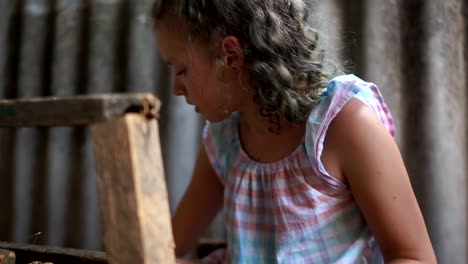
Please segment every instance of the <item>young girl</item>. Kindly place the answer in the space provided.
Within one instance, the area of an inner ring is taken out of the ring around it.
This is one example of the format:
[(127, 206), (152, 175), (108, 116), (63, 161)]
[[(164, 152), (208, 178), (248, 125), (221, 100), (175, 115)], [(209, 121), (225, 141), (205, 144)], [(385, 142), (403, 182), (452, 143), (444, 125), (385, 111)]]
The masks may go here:
[(177, 257), (182, 257), (193, 247), (215, 215), (224, 207), (228, 248), (209, 256), (204, 262), (235, 263), (383, 263), (436, 263), (435, 258), (422, 215), (412, 190), (410, 182), (394, 138), (394, 126), (392, 118), (376, 86), (353, 75), (344, 75), (331, 78), (322, 67), (321, 54), (312, 30), (307, 25), (307, 6), (303, 0), (156, 0), (153, 10), (157, 38), (162, 58), (173, 68), (175, 75), (173, 90), (175, 95), (183, 96), (208, 120), (203, 135), (203, 146), (200, 150), (191, 182), (173, 217), (173, 228)]

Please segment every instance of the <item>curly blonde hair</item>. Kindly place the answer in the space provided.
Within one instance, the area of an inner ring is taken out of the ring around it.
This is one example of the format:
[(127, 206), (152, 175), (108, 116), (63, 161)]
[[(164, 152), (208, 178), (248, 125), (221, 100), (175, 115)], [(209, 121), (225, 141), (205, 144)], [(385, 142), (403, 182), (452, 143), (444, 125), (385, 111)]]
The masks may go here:
[(308, 16), (308, 8), (304, 0), (156, 0), (153, 6), (152, 13), (153, 21), (157, 22), (167, 15), (174, 15), (186, 22), (189, 32), (194, 39), (208, 43), (216, 43), (224, 36), (233, 35), (237, 37), (241, 43), (247, 69), (252, 76), (251, 83), (256, 92), (254, 100), (260, 107), (260, 113), (274, 124), (271, 130), (280, 131), (280, 116), (284, 116), (289, 123), (298, 124), (304, 122), (312, 109), (320, 99), (321, 93), (329, 81), (332, 74), (325, 72), (323, 50), (318, 48), (318, 37), (315, 31), (307, 24)]

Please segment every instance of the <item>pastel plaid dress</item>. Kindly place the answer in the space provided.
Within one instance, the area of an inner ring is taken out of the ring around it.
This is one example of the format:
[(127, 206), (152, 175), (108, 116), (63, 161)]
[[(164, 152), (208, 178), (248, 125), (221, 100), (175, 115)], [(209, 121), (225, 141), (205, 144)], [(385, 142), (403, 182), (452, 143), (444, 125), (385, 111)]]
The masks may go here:
[(205, 263), (383, 263), (383, 258), (363, 216), (356, 204), (349, 186), (337, 180), (328, 173), (321, 161), (324, 139), (330, 124), (347, 102), (354, 98), (358, 99), (370, 108), (382, 122), (392, 136), (394, 136), (394, 124), (390, 113), (376, 85), (362, 80), (353, 75), (343, 75), (332, 79), (324, 91), (320, 102), (311, 112), (307, 122), (305, 135), (300, 146), (288, 156), (276, 162), (270, 163), (262, 163), (252, 160), (243, 150), (239, 140), (237, 128), (238, 114), (234, 113), (229, 118), (217, 123), (207, 123), (204, 129), (203, 141), (209, 160), (224, 186), (224, 206), (228, 248), (223, 251), (218, 251), (205, 259)]

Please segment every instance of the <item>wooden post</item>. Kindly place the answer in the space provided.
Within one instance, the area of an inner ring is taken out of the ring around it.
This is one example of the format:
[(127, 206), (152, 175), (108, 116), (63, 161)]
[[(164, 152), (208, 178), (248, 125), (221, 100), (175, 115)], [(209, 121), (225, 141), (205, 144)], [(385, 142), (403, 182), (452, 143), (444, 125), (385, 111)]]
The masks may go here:
[(10, 100), (0, 100), (0, 127), (58, 126), (91, 125), (92, 129), (98, 176), (98, 186), (104, 226), (104, 241), (109, 263), (113, 264), (126, 263), (140, 263), (145, 264), (162, 263), (175, 264), (174, 248), (167, 191), (159, 142), (159, 136), (156, 118), (160, 102), (152, 94), (138, 94), (103, 94), (66, 97), (45, 97)]
[(170, 213), (159, 140), (157, 121), (140, 114), (130, 113), (122, 117), (101, 123), (92, 126), (94, 144), (98, 174), (98, 186), (101, 206), (103, 214), (104, 241), (109, 263), (113, 264), (120, 263), (175, 263), (174, 245), (170, 220)]
[(0, 249), (0, 264), (15, 264), (15, 258), (16, 260), (15, 254), (14, 252), (2, 249)]

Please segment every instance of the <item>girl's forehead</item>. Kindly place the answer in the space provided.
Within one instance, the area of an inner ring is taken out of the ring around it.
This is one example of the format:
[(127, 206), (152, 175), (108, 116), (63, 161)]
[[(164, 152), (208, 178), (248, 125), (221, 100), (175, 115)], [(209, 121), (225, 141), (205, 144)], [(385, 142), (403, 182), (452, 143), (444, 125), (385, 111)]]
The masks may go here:
[(179, 20), (168, 17), (161, 20), (156, 24), (156, 31), (157, 35), (164, 35), (164, 37), (168, 37), (174, 40), (175, 41), (183, 42), (187, 41), (187, 37), (188, 33), (183, 23)]
[(181, 18), (180, 20), (174, 16), (166, 16), (156, 23), (156, 36), (162, 58), (167, 62), (181, 63), (175, 60), (183, 61), (190, 60), (194, 57), (213, 57), (213, 53), (216, 53), (216, 45), (199, 40), (197, 37), (190, 34), (188, 28)]
[(179, 30), (178, 24), (171, 24), (170, 21), (162, 21), (156, 25), (156, 38), (157, 42), (161, 55), (166, 61), (171, 59), (172, 57), (181, 56), (187, 52), (187, 42), (188, 38), (184, 30)]

